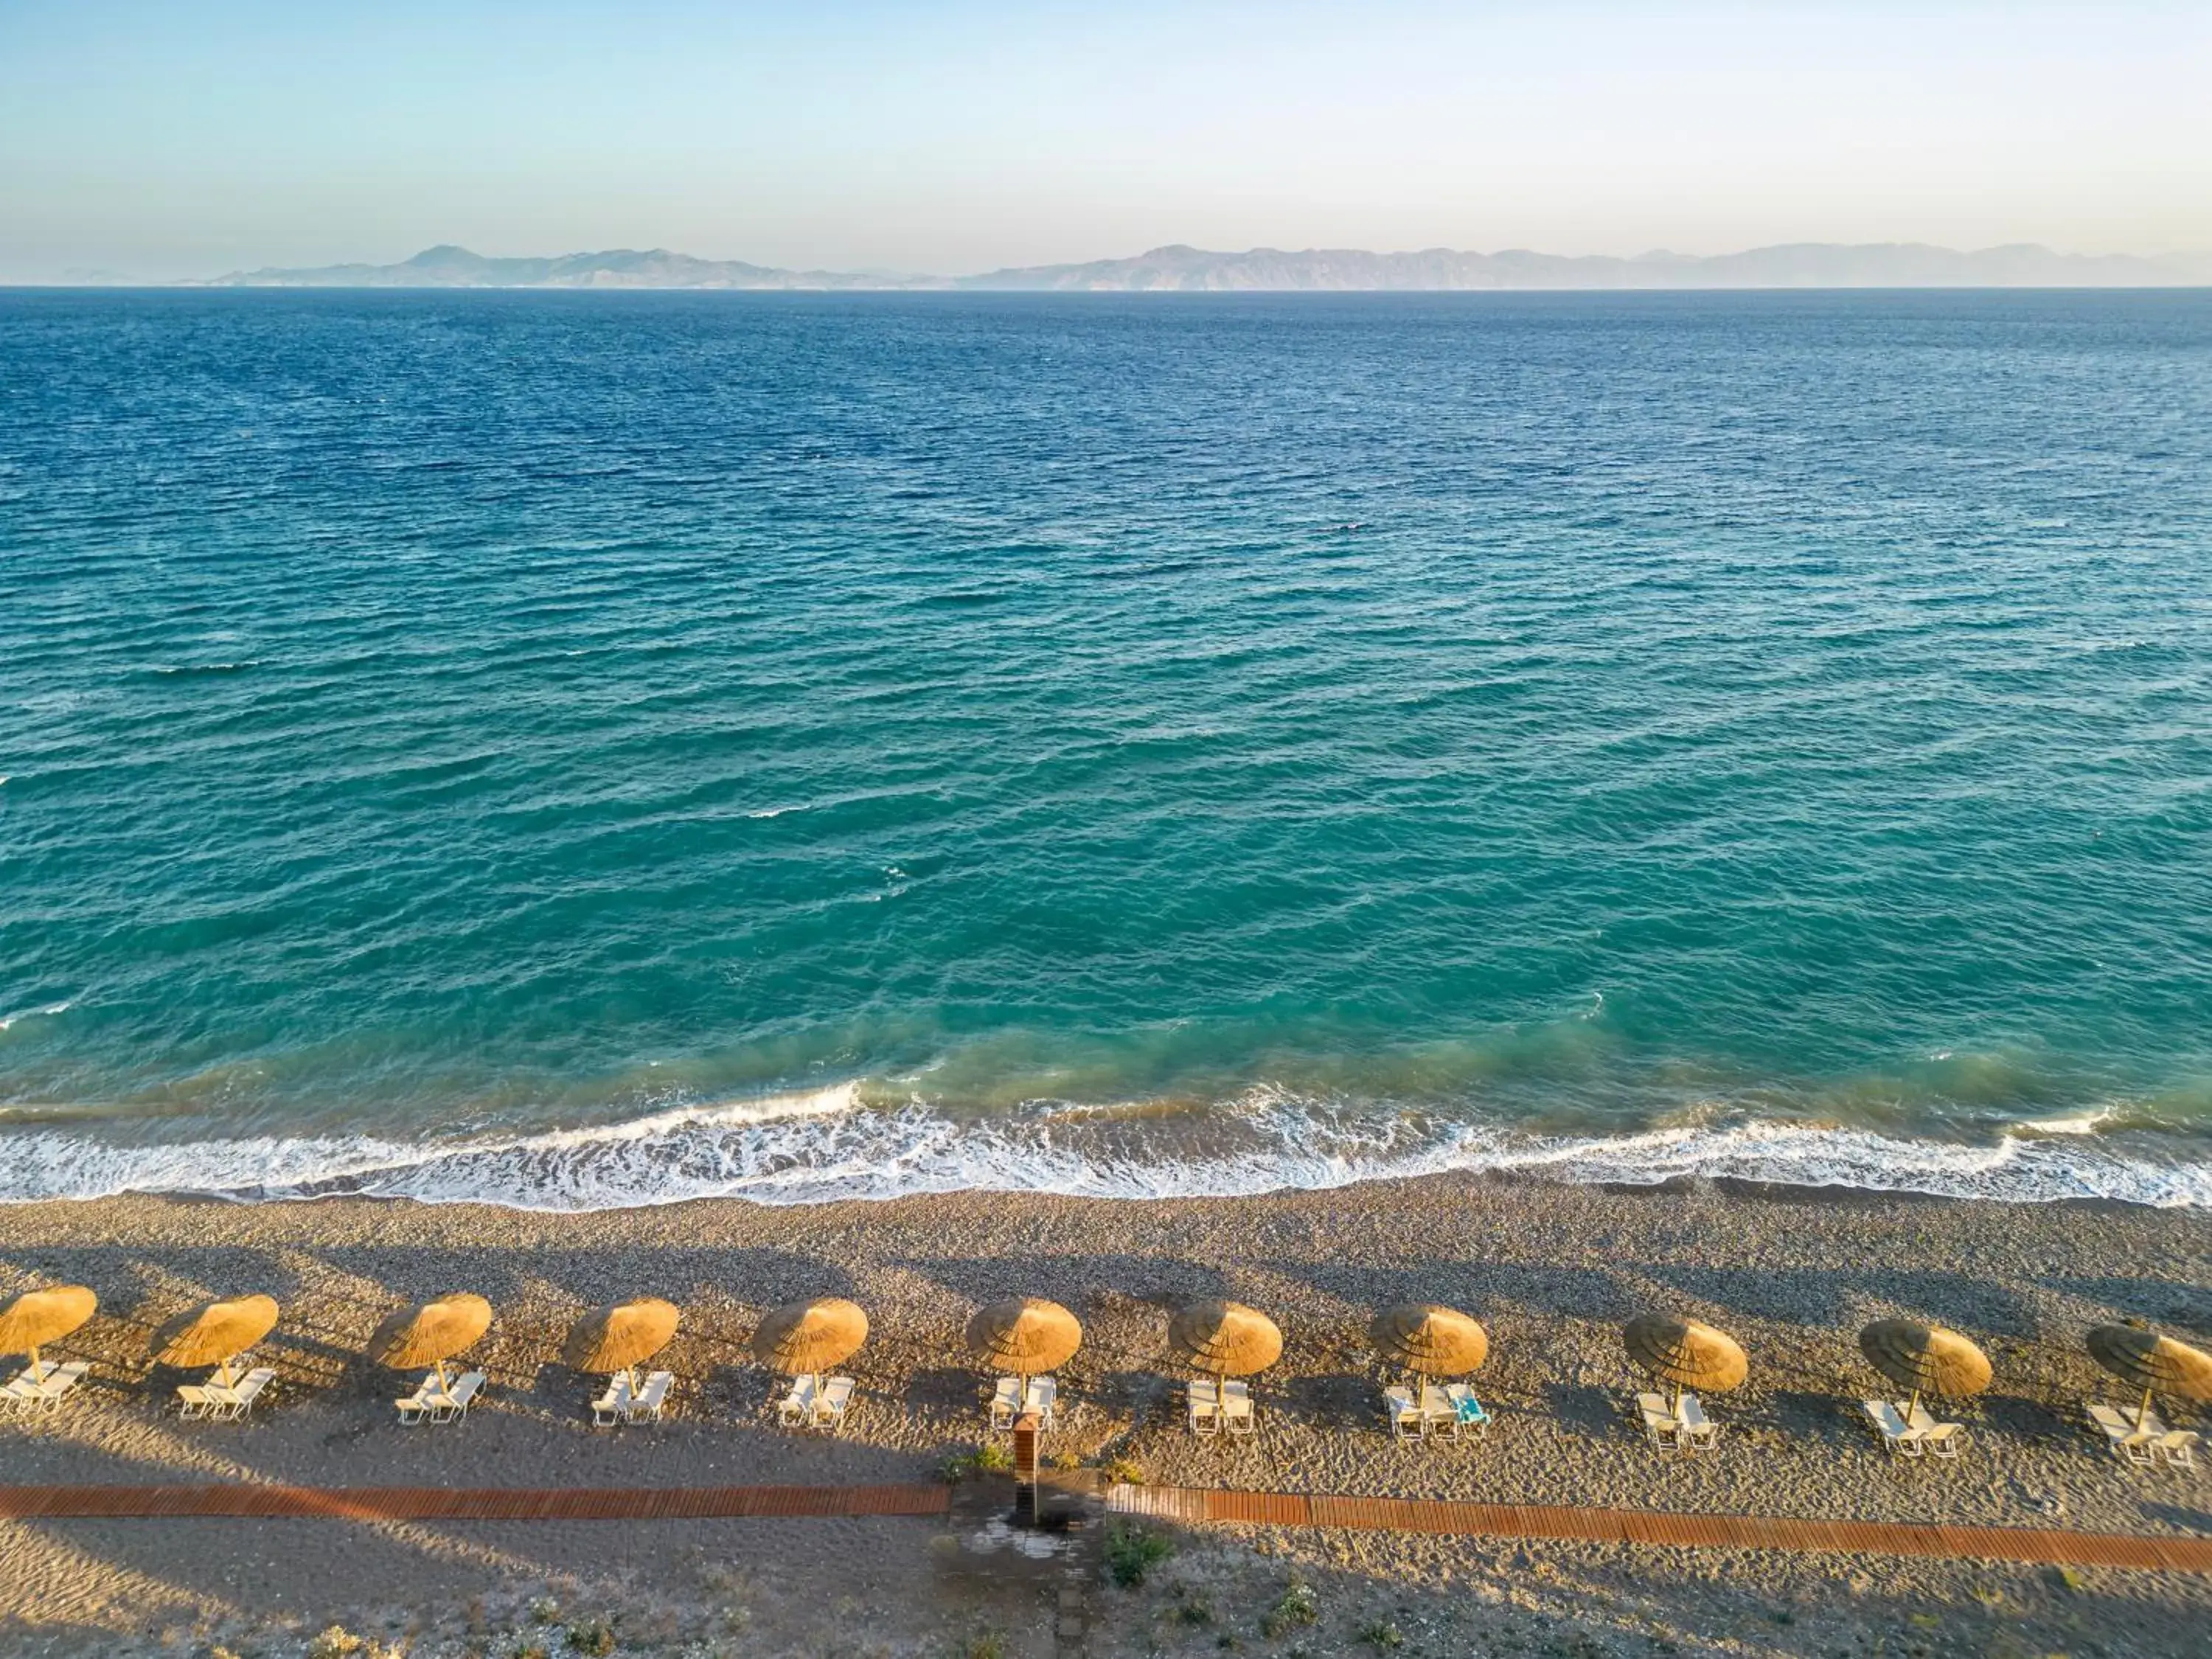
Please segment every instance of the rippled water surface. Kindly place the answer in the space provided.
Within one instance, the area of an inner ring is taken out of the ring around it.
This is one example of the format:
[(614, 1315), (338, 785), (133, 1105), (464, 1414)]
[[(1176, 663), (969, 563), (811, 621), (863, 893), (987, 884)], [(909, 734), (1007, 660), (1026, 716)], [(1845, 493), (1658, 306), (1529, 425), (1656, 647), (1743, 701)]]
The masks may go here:
[(989, 1183), (1109, 1192), (1243, 1190), (1389, 1170), (1532, 1162), (1628, 1179), (1689, 1169), (1943, 1190), (2212, 1202), (2212, 296), (2198, 294), (1158, 297), (12, 293), (0, 316), (0, 1196), (177, 1187), (248, 1193), (361, 1190), (588, 1206), (736, 1191), (775, 1199)]

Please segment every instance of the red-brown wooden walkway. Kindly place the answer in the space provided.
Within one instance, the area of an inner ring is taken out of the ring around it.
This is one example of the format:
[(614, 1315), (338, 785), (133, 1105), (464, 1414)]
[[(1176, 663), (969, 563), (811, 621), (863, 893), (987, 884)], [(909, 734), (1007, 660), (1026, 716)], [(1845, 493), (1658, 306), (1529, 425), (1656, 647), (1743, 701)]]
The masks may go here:
[(2212, 1572), (2212, 1538), (2168, 1537), (2020, 1528), (1815, 1520), (1585, 1508), (1241, 1492), (1192, 1488), (1116, 1486), (1107, 1495), (1109, 1510), (1187, 1523), (1227, 1522), (1533, 1539), (1565, 1539), (1659, 1545), (1948, 1557), (2075, 1565)]

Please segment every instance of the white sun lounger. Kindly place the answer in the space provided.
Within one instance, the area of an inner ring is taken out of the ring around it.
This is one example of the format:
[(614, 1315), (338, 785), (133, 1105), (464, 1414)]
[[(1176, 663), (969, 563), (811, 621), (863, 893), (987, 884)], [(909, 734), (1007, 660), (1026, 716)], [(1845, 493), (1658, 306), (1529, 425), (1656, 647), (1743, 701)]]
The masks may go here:
[(10, 1407), (52, 1410), (89, 1370), (89, 1362), (78, 1360), (59, 1364), (46, 1364), (37, 1374), (27, 1369), (9, 1382), (0, 1400)]
[(1229, 1380), (1223, 1386), (1219, 1411), (1223, 1427), (1232, 1434), (1249, 1434), (1255, 1431), (1255, 1422), (1252, 1400), (1248, 1384), (1239, 1380)]
[(1050, 1376), (1030, 1378), (1026, 1401), (1026, 1410), (1038, 1414), (1042, 1427), (1048, 1430), (1056, 1427), (1056, 1378)]
[(185, 1384), (177, 1386), (176, 1392), (180, 1402), (179, 1413), (181, 1418), (189, 1420), (211, 1417), (221, 1402), (216, 1389), (209, 1386)]
[(595, 1427), (614, 1426), (626, 1420), (632, 1401), (628, 1372), (618, 1371), (611, 1376), (605, 1393), (592, 1401), (592, 1421)]
[(240, 1420), (247, 1416), (255, 1402), (277, 1374), (272, 1367), (259, 1367), (247, 1372), (233, 1389), (230, 1407), (227, 1414), (228, 1420)]
[(1680, 1439), (1683, 1450), (1711, 1449), (1717, 1442), (1718, 1426), (1704, 1414), (1701, 1403), (1694, 1394), (1686, 1392), (1681, 1395), (1679, 1410)]
[(633, 1423), (641, 1420), (661, 1421), (666, 1399), (672, 1383), (672, 1373), (661, 1370), (648, 1375), (641, 1389), (629, 1400), (623, 1412), (624, 1420)]
[(1420, 1413), (1423, 1432), (1429, 1435), (1443, 1434), (1456, 1437), (1460, 1426), (1456, 1407), (1443, 1388), (1425, 1382), (1420, 1392)]
[(2142, 1426), (2130, 1421), (2111, 1406), (2090, 1403), (2086, 1407), (2089, 1418), (2105, 1436), (2114, 1454), (2130, 1467), (2153, 1468), (2155, 1461), (2152, 1448), (2164, 1427), (2148, 1418)]
[(1654, 1393), (1641, 1393), (1637, 1397), (1637, 1405), (1643, 1429), (1654, 1449), (1662, 1454), (1680, 1449), (1680, 1426), (1662, 1395)]
[(470, 1405), (487, 1378), (483, 1370), (471, 1370), (454, 1380), (448, 1391), (429, 1401), (429, 1419), (434, 1423), (452, 1423), (464, 1419)]
[(412, 1394), (394, 1402), (401, 1423), (405, 1425), (414, 1425), (427, 1421), (432, 1403), (441, 1397), (437, 1373), (432, 1372), (425, 1376)]
[(1887, 1401), (1862, 1401), (1862, 1409), (1889, 1452), (1899, 1455), (1918, 1457), (1923, 1449), (1922, 1433), (1909, 1424), (1893, 1402)]
[(1967, 1435), (1964, 1425), (1956, 1422), (1938, 1422), (1920, 1431), (1922, 1445), (1928, 1455), (1942, 1461), (1955, 1461), (1960, 1457), (1967, 1442)]
[(1022, 1395), (1020, 1380), (1013, 1376), (998, 1377), (989, 1408), (990, 1426), (994, 1430), (1010, 1430), (1020, 1408)]
[(1419, 1437), (1425, 1433), (1425, 1422), (1410, 1389), (1400, 1385), (1383, 1389), (1383, 1411), (1388, 1425), (1395, 1438)]
[(2154, 1456), (2164, 1460), (2171, 1467), (2188, 1471), (2196, 1469), (2194, 1450), (2201, 1437), (2197, 1431), (2169, 1430), (2153, 1441), (2151, 1448)]
[(1929, 1455), (1945, 1461), (1957, 1460), (1967, 1443), (1967, 1433), (1964, 1425), (1955, 1422), (1939, 1422), (1922, 1406), (1916, 1401), (1911, 1406), (1908, 1427), (1920, 1437), (1922, 1447)]
[(842, 1429), (847, 1408), (856, 1385), (854, 1379), (848, 1376), (836, 1376), (829, 1378), (813, 1407), (812, 1417), (815, 1423), (835, 1432)]
[(785, 1427), (807, 1426), (814, 1419), (816, 1400), (815, 1392), (815, 1378), (810, 1375), (794, 1379), (791, 1389), (779, 1402), (779, 1419)]
[(1220, 1404), (1216, 1382), (1209, 1377), (1193, 1380), (1188, 1386), (1187, 1397), (1189, 1430), (1192, 1433), (1200, 1435), (1218, 1432), (1221, 1424)]

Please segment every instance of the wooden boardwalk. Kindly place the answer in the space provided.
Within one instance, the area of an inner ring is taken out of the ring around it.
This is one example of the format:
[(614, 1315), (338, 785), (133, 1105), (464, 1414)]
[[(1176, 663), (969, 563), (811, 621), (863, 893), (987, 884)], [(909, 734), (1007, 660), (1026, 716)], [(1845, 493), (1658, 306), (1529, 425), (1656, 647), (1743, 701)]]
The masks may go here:
[(1944, 1557), (2056, 1565), (2212, 1572), (2212, 1538), (2166, 1537), (2038, 1528), (1814, 1520), (1635, 1510), (1120, 1486), (1107, 1493), (1109, 1511), (1193, 1524), (1224, 1522), (1526, 1539), (1563, 1539), (1656, 1545)]
[(0, 1518), (30, 1519), (208, 1516), (434, 1521), (669, 1520), (737, 1517), (933, 1516), (946, 1512), (949, 1490), (942, 1485), (830, 1486), (774, 1486), (614, 1488), (311, 1487), (235, 1483), (223, 1485), (0, 1486)]

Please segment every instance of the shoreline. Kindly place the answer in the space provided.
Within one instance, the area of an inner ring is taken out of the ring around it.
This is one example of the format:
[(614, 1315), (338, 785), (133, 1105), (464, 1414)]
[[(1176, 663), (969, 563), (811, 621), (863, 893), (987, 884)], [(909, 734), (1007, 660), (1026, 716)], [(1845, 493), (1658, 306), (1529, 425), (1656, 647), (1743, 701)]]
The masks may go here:
[[(960, 1335), (975, 1306), (1006, 1294), (1053, 1297), (1083, 1320), (1085, 1345), (1060, 1371), (1063, 1420), (1047, 1449), (1091, 1467), (1127, 1459), (1153, 1485), (2195, 1535), (2212, 1534), (2202, 1476), (2131, 1474), (2089, 1437), (2079, 1402), (2113, 1395), (2079, 1342), (2090, 1323), (2135, 1316), (2201, 1342), (2212, 1328), (2212, 1230), (2200, 1212), (2092, 1200), (2027, 1204), (1707, 1182), (1613, 1188), (1521, 1176), (1443, 1175), (1249, 1199), (1126, 1200), (976, 1193), (775, 1207), (732, 1199), (565, 1214), (347, 1198), (288, 1204), (134, 1196), (9, 1206), (0, 1254), (0, 1295), (48, 1278), (93, 1285), (102, 1311), (58, 1352), (94, 1362), (88, 1385), (53, 1417), (0, 1423), (0, 1482), (631, 1486), (921, 1481), (985, 1439), (982, 1376)], [(52, 1633), (58, 1583), (85, 1654), (157, 1650), (160, 1621), (382, 1620), (436, 1603), (416, 1653), (465, 1655), (461, 1610), (521, 1607), (551, 1584), (642, 1629), (647, 1604), (704, 1620), (726, 1595), (701, 1577), (745, 1569), (753, 1652), (800, 1652), (824, 1595), (842, 1594), (811, 1537), (866, 1537), (870, 1651), (937, 1653), (948, 1620), (988, 1619), (1016, 1640), (1024, 1603), (997, 1570), (953, 1572), (921, 1522), (659, 1522), (613, 1531), (539, 1523), (284, 1524), (240, 1559), (235, 1522), (0, 1522), (0, 1631)], [(1812, 1653), (1888, 1630), (1905, 1652), (1928, 1617), (1965, 1630), (2032, 1626), (2043, 1651), (2081, 1650), (2066, 1622), (2100, 1609), (2136, 1632), (2124, 1652), (2185, 1652), (2212, 1611), (2212, 1583), (2191, 1574), (2091, 1572), (2079, 1590), (2034, 1567), (1919, 1561), (1222, 1527), (1192, 1534), (1153, 1590), (1103, 1589), (1097, 1654), (1202, 1651), (1212, 1632), (1176, 1625), (1172, 1596), (1208, 1595), (1224, 1627), (1261, 1615), (1295, 1572), (1358, 1619), (1474, 1616), (1487, 1643), (1533, 1620), (1565, 1621), (1602, 1653), (1649, 1652), (1625, 1633), (1666, 1628), (1686, 1651)], [(1955, 1469), (1888, 1460), (1853, 1413), (1878, 1385), (1854, 1340), (1866, 1320), (1894, 1313), (1948, 1323), (1977, 1339), (1997, 1366), (1995, 1389), (1960, 1412), (1973, 1442)], [(1379, 1422), (1380, 1370), (1362, 1334), (1373, 1307), (1405, 1299), (1446, 1302), (1484, 1321), (1492, 1352), (1474, 1379), (1498, 1423), (1484, 1440), (1433, 1446), (1392, 1442)], [(1619, 1321), (1661, 1304), (1728, 1328), (1750, 1353), (1749, 1382), (1707, 1402), (1723, 1443), (1695, 1460), (1656, 1459), (1623, 1414), (1639, 1382), (1621, 1353)], [(285, 1310), (258, 1358), (279, 1371), (269, 1400), (242, 1425), (179, 1424), (145, 1354), (147, 1329), (196, 1299), (259, 1290)], [(359, 1357), (374, 1324), (395, 1304), (462, 1289), (489, 1297), (495, 1323), (472, 1359), (490, 1378), (465, 1425), (405, 1431), (391, 1422), (396, 1379)], [(1255, 1380), (1261, 1432), (1235, 1445), (1190, 1438), (1163, 1337), (1171, 1307), (1217, 1294), (1265, 1309), (1285, 1331), (1283, 1360)], [(850, 1295), (870, 1312), (871, 1339), (847, 1367), (860, 1389), (847, 1433), (835, 1439), (782, 1432), (748, 1340), (768, 1306), (821, 1293)], [(679, 1379), (668, 1423), (599, 1435), (582, 1409), (592, 1384), (559, 1364), (568, 1325), (595, 1303), (666, 1295), (684, 1314), (662, 1364)], [(319, 1576), (336, 1547), (350, 1551), (343, 1600)], [(1684, 1639), (1750, 1620), (1756, 1644)], [(1787, 1630), (1756, 1610), (1793, 1608)]]
[(763, 1115), (759, 1103), (669, 1110), (586, 1127), (417, 1146), (362, 1138), (108, 1144), (35, 1129), (0, 1137), (18, 1156), (0, 1188), (0, 1212), (20, 1206), (150, 1196), (256, 1203), (399, 1198), (433, 1206), (486, 1204), (522, 1213), (572, 1215), (735, 1200), (776, 1208), (986, 1194), (1133, 1202), (1243, 1200), (1437, 1178), (1528, 1180), (1609, 1188), (1670, 1188), (1683, 1182), (1993, 1202), (2115, 1201), (2155, 1208), (2212, 1211), (2212, 1158), (2191, 1160), (2197, 1138), (2126, 1129), (2108, 1136), (2013, 1125), (1987, 1140), (1893, 1137), (1866, 1129), (1759, 1119), (1719, 1125), (1681, 1124), (1610, 1136), (1523, 1135), (1493, 1125), (1431, 1129), (1436, 1139), (1379, 1158), (1316, 1121), (1278, 1130), (1276, 1144), (1247, 1143), (1143, 1163), (1079, 1120), (990, 1120), (963, 1126), (906, 1113), (872, 1119), (850, 1115), (849, 1085), (799, 1097), (797, 1109)]

